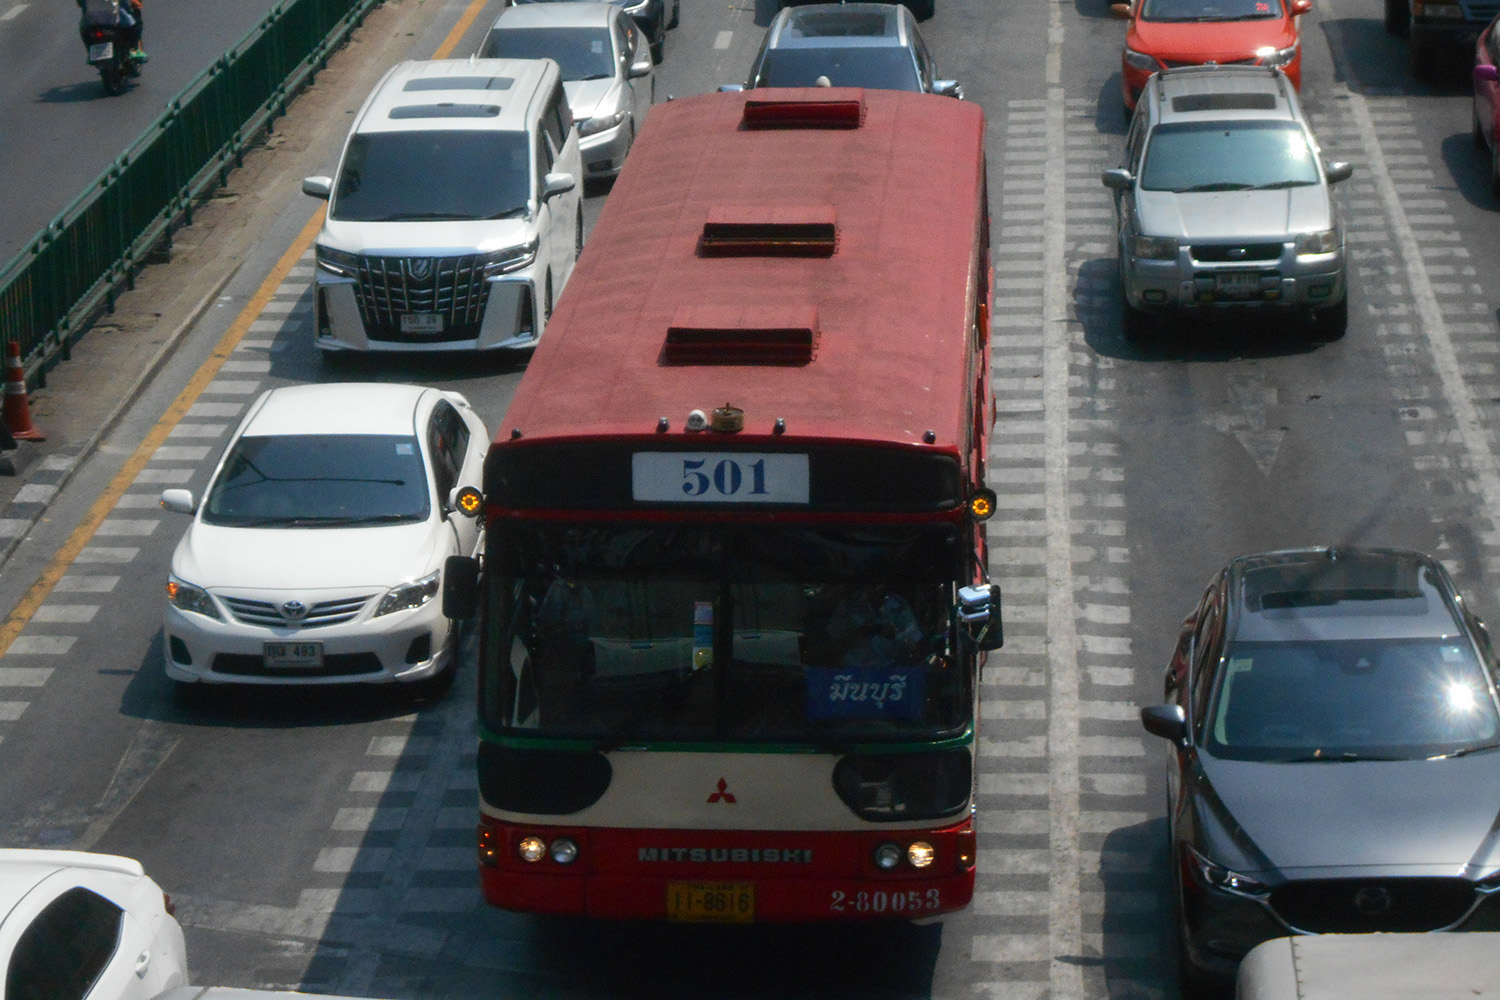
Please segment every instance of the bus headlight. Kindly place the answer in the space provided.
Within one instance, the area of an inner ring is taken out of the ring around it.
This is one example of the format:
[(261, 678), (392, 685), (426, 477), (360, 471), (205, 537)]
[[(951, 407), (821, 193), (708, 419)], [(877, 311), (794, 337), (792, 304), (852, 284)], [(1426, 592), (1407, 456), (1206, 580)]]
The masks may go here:
[(552, 842), (550, 849), (550, 855), (553, 861), (559, 864), (570, 864), (577, 858), (579, 851), (577, 844), (569, 838), (560, 838)]
[(931, 844), (919, 841), (910, 845), (907, 850), (907, 860), (915, 868), (921, 869), (931, 866), (935, 858), (935, 851)]
[(899, 845), (892, 843), (883, 843), (876, 848), (873, 858), (876, 867), (888, 871), (896, 868), (900, 862), (902, 854)]
[(542, 860), (547, 854), (547, 846), (541, 838), (533, 836), (528, 836), (521, 839), (517, 846), (517, 851), (522, 860), (533, 863)]

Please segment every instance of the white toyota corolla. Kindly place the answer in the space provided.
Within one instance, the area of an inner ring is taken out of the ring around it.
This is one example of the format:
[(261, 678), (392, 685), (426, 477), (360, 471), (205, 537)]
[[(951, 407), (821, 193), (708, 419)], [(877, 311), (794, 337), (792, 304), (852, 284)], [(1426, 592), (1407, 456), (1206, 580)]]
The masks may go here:
[(436, 693), (452, 682), (456, 633), (441, 611), (441, 573), (449, 555), (477, 555), (482, 539), (477, 519), (455, 510), (460, 489), (480, 486), (483, 460), (489, 441), (485, 426), (460, 393), (409, 385), (348, 383), (283, 387), (262, 393), (239, 425), (216, 469), (200, 506), (188, 490), (168, 489), (160, 497), (163, 508), (195, 515), (174, 553), (167, 585), (164, 637), (166, 674), (178, 683), (312, 684), (374, 682), (420, 682)]

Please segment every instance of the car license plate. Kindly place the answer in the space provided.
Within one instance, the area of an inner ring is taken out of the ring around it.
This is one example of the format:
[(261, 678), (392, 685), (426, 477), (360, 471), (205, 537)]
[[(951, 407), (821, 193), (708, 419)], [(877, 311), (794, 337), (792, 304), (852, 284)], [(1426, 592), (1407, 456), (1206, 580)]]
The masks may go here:
[(669, 920), (691, 922), (747, 923), (754, 921), (755, 901), (755, 888), (752, 882), (670, 882), (667, 886), (667, 915)]
[(112, 41), (90, 44), (88, 51), (88, 62), (96, 62), (111, 59), (113, 55), (112, 46)]
[(1227, 295), (1242, 296), (1257, 294), (1260, 289), (1260, 274), (1253, 272), (1234, 272), (1216, 275), (1217, 292)]
[(300, 641), (296, 642), (264, 642), (263, 653), (264, 666), (269, 669), (317, 669), (323, 667), (323, 650), (322, 643), (317, 641)]
[(444, 327), (442, 315), (433, 313), (411, 313), (400, 316), (400, 328), (403, 333), (410, 334), (437, 334), (443, 332)]

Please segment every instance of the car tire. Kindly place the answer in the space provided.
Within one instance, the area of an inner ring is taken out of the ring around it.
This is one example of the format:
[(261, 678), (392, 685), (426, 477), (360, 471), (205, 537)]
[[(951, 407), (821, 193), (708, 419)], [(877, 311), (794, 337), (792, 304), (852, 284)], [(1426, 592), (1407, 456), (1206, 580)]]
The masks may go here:
[(1384, 17), (1385, 29), (1389, 34), (1400, 37), (1409, 35), (1410, 19), (1408, 0), (1385, 0), (1384, 11)]
[(926, 21), (935, 15), (935, 0), (903, 0), (917, 21)]
[(583, 214), (580, 206), (576, 219), (575, 250), (575, 262), (581, 254), (584, 243), (584, 227)]
[(674, 0), (671, 18), (668, 24), (668, 28), (673, 29), (677, 28), (680, 23), (680, 0)]
[(663, 60), (666, 29), (664, 16), (658, 23), (655, 36), (650, 43), (650, 48), (653, 64), (660, 64)]
[(1153, 331), (1152, 317), (1144, 310), (1138, 309), (1125, 302), (1122, 308), (1122, 333), (1125, 340), (1134, 343), (1139, 343), (1148, 339)]
[(1431, 82), (1438, 78), (1442, 67), (1439, 54), (1431, 43), (1420, 43), (1413, 42), (1410, 47), (1410, 55), (1413, 74), (1417, 80), (1424, 82)]
[(1312, 319), (1315, 337), (1319, 340), (1326, 342), (1336, 341), (1342, 338), (1347, 330), (1348, 314), (1348, 302), (1347, 297), (1337, 305), (1314, 311)]
[(554, 304), (554, 296), (553, 281), (551, 272), (549, 271), (546, 277), (544, 291), (543, 309), (544, 313), (543, 322), (543, 333), (550, 321), (553, 314)]
[(1471, 141), (1476, 150), (1485, 151), (1487, 146), (1480, 119), (1476, 100), (1472, 103), (1471, 112)]
[(1500, 196), (1500, 150), (1494, 149), (1489, 150), (1490, 176), (1490, 182), (1492, 191), (1498, 199)]

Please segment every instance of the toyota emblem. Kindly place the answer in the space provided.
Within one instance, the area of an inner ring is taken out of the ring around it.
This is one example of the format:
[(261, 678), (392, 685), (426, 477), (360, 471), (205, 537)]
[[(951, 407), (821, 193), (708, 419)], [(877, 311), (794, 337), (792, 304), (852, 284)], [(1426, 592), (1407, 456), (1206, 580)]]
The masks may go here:
[(308, 613), (308, 607), (303, 603), (299, 601), (286, 601), (281, 606), (281, 613), (284, 618), (290, 621), (299, 621), (305, 618)]
[(1353, 897), (1353, 907), (1361, 915), (1367, 917), (1378, 917), (1387, 914), (1393, 907), (1394, 899), (1390, 890), (1382, 886), (1367, 886), (1357, 890)]

